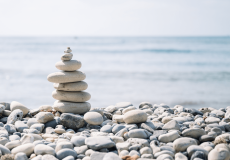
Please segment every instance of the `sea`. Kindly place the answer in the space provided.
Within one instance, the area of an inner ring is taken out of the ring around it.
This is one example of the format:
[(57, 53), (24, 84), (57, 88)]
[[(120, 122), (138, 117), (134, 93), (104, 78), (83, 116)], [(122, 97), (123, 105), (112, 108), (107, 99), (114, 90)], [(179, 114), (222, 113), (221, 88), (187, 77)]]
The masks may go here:
[(47, 76), (51, 73), (59, 71), (55, 67), (55, 63), (60, 61), (66, 47), (71, 47), (74, 59), (81, 61), (82, 65), (81, 69), (86, 75), (85, 81), (89, 86), (87, 90), (91, 95), (90, 103), (93, 108), (97, 107), (102, 108), (121, 102), (131, 102), (134, 106), (138, 107), (141, 102), (150, 102), (153, 104), (159, 104), (164, 103), (171, 107), (177, 105), (181, 105), (188, 108), (200, 108), (205, 107), (222, 108), (230, 106), (230, 37), (0, 37), (0, 102), (6, 102), (17, 101), (32, 109), (37, 108), (42, 105), (53, 105), (55, 99), (52, 98), (53, 84), (47, 80)]

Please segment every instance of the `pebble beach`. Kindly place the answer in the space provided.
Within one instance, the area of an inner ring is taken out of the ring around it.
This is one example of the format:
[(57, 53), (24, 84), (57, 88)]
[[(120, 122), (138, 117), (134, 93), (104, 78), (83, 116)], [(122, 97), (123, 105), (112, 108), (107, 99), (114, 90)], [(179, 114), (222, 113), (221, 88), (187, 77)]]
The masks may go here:
[(0, 152), (1, 160), (74, 160), (176, 160), (230, 160), (230, 106), (217, 109), (210, 107), (197, 109), (184, 107), (180, 104), (172, 106), (163, 103), (159, 104), (153, 104), (149, 102), (142, 102), (137, 106), (133, 105), (132, 102), (119, 102), (113, 105), (110, 105), (105, 108), (92, 108), (89, 102), (91, 95), (87, 91), (88, 86), (85, 72), (80, 71), (82, 64), (79, 60), (73, 60), (72, 50), (69, 46), (54, 67), (61, 71), (51, 73), (47, 76), (47, 80), (52, 83), (55, 90), (52, 93), (52, 97), (56, 100), (53, 105), (43, 105), (35, 109), (31, 109), (18, 101), (6, 102), (0, 102)]

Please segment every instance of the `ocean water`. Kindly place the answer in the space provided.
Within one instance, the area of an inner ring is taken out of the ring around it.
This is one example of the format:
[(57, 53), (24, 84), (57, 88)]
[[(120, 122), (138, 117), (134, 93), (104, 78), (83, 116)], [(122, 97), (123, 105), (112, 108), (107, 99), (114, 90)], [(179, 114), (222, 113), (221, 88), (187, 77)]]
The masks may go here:
[(5, 102), (18, 101), (32, 109), (46, 104), (52, 105), (56, 99), (52, 99), (53, 84), (47, 81), (47, 75), (53, 72), (59, 71), (55, 68), (55, 63), (60, 60), (62, 53), (69, 45), (73, 51), (73, 58), (82, 61), (82, 67), (80, 70), (86, 73), (86, 81), (89, 86), (86, 91), (90, 93), (92, 97), (90, 101), (92, 107), (104, 107), (124, 101), (128, 101), (133, 103), (137, 107), (140, 102), (147, 101), (156, 104), (165, 103), (172, 107), (177, 104), (192, 108), (209, 107), (220, 108), (230, 106), (230, 37), (129, 37), (131, 38), (119, 37), (40, 37), (0, 37), (0, 101)]

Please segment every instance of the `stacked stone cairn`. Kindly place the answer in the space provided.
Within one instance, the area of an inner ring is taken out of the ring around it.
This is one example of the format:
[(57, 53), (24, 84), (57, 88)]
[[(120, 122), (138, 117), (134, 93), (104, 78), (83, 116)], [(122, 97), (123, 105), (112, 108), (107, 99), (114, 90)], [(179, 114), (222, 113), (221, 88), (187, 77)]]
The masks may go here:
[(53, 106), (47, 105), (43, 105), (36, 109), (31, 110), (21, 103), (14, 101), (10, 103), (0, 102), (0, 156), (1, 160), (73, 160), (175, 160), (230, 160), (230, 107), (215, 109), (210, 107), (197, 109), (186, 108), (180, 105), (170, 107), (165, 104), (152, 104), (148, 102), (143, 102), (137, 107), (133, 106), (131, 102), (122, 102), (103, 108), (94, 108), (90, 109), (90, 104), (84, 101), (89, 100), (90, 95), (82, 90), (87, 89), (87, 84), (81, 80), (85, 80), (85, 74), (77, 70), (81, 67), (81, 62), (71, 60), (72, 56), (70, 48), (68, 48), (63, 56), (61, 62), (57, 62), (56, 67), (63, 70), (49, 75), (48, 80), (55, 83), (53, 87), (57, 90), (53, 92), (53, 97), (58, 100)]
[(57, 69), (61, 70), (61, 72), (57, 72), (49, 74), (47, 78), (48, 80), (49, 81), (54, 83), (53, 85), (56, 90), (53, 91), (52, 95), (54, 99), (57, 99), (53, 106), (56, 111), (61, 111), (59, 112), (66, 113), (83, 114), (89, 111), (91, 107), (90, 103), (86, 102), (87, 101), (91, 98), (90, 94), (83, 91), (87, 89), (88, 85), (87, 83), (83, 81), (86, 77), (86, 75), (82, 72), (77, 69), (80, 69), (82, 65), (80, 61), (76, 60), (72, 60), (73, 54), (72, 55), (72, 51), (69, 46), (64, 52), (65, 54), (61, 57), (61, 61), (57, 62), (55, 65)]

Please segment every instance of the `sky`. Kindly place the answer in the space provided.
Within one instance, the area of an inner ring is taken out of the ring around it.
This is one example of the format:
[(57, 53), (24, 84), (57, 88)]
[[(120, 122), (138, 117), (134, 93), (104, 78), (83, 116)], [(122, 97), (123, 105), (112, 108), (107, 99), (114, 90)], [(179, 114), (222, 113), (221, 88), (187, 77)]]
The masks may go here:
[(230, 0), (0, 0), (0, 36), (230, 36)]

